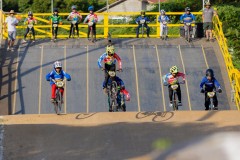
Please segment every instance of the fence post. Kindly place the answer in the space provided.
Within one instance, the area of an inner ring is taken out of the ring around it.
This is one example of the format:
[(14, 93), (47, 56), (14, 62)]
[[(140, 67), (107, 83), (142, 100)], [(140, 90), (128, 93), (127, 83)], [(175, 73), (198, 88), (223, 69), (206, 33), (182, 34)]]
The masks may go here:
[(156, 35), (157, 33), (156, 37), (157, 35), (157, 38), (160, 37), (160, 23), (158, 21), (158, 16), (160, 15), (156, 15), (156, 19), (157, 29)]
[(3, 36), (3, 12), (4, 11), (0, 10), (0, 48), (1, 48)]
[(104, 13), (104, 38), (107, 38), (108, 36), (109, 29), (108, 28), (108, 24), (109, 22), (108, 17), (108, 13)]

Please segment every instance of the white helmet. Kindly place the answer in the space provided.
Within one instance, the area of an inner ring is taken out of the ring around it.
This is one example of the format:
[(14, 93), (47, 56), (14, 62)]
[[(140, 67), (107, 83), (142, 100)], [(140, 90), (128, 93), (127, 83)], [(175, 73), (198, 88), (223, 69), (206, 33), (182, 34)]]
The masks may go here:
[(162, 9), (160, 12), (161, 14), (165, 14), (165, 10)]
[(54, 69), (58, 68), (62, 68), (62, 63), (60, 61), (56, 61), (55, 63), (54, 61)]

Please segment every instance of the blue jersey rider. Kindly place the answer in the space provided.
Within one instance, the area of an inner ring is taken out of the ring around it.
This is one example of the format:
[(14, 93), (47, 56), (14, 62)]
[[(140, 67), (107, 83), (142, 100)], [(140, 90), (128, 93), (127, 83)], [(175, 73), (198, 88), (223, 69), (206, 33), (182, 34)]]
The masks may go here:
[(138, 26), (136, 30), (136, 38), (139, 38), (139, 30), (142, 26), (143, 24), (143, 28), (144, 26), (147, 30), (147, 37), (149, 37), (150, 29), (150, 27), (146, 24), (150, 22), (150, 19), (149, 18), (145, 16), (145, 11), (141, 11), (141, 16), (138, 17), (135, 21), (138, 25)]
[[(126, 109), (125, 101), (129, 101), (130, 99), (130, 95), (129, 93), (125, 88), (124, 82), (119, 77), (115, 75), (114, 77), (109, 78), (107, 85), (110, 85), (112, 81), (118, 82), (117, 83), (118, 88), (117, 97), (117, 101), (119, 108), (122, 107), (122, 108), (125, 113)], [(109, 112), (112, 112), (112, 109), (109, 104)], [(105, 86), (104, 82), (103, 84), (103, 88)]]
[[(210, 99), (207, 94), (207, 92), (213, 92), (215, 90), (219, 92), (220, 94), (222, 91), (221, 87), (220, 85), (216, 78), (214, 76), (214, 71), (211, 69), (207, 69), (206, 72), (206, 76), (204, 77), (203, 78), (200, 84), (201, 93), (205, 93), (205, 110), (209, 110)], [(216, 93), (213, 97), (213, 100), (214, 110), (218, 110), (218, 101)]]
[[(188, 32), (187, 34), (188, 26), (187, 27), (186, 23), (195, 23), (196, 18), (191, 12), (190, 14), (191, 9), (188, 7), (186, 7), (185, 10), (185, 12), (180, 18), (181, 23), (184, 23), (185, 37), (186, 39), (187, 37), (187, 36)], [(195, 29), (196, 31), (195, 27), (192, 27), (189, 29), (193, 31), (192, 35), (195, 35)]]
[[(57, 81), (61, 81), (65, 78), (64, 77), (69, 81), (71, 80), (71, 76), (62, 70), (62, 65), (60, 61), (55, 61), (57, 62), (54, 62), (53, 68), (54, 68), (51, 72), (46, 75), (46, 80), (49, 81), (50, 81), (50, 83), (52, 90), (51, 98), (51, 102), (55, 102), (55, 93), (57, 89), (57, 87), (53, 80)], [(63, 87), (62, 89), (61, 87), (60, 91), (63, 96), (64, 91)]]

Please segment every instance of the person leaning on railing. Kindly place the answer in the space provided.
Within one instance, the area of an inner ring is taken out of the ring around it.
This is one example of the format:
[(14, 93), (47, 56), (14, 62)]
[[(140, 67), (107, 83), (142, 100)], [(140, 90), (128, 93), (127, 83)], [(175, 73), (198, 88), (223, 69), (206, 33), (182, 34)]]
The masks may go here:
[(32, 11), (29, 11), (28, 14), (28, 18), (25, 19), (24, 24), (28, 25), (32, 25), (32, 27), (28, 26), (27, 25), (26, 31), (24, 35), (24, 37), (23, 42), (26, 43), (27, 42), (26, 39), (27, 35), (31, 29), (33, 36), (33, 42), (35, 42), (35, 31), (33, 25), (37, 24), (37, 20), (33, 17), (33, 15)]
[(53, 25), (55, 24), (59, 25), (57, 24), (62, 24), (62, 19), (58, 14), (59, 12), (57, 8), (55, 8), (53, 13), (49, 18), (50, 22), (49, 20), (49, 24), (52, 24), (52, 36), (52, 40), (56, 40), (57, 39), (58, 27), (57, 25), (54, 30), (54, 26)]
[(203, 23), (203, 28), (205, 32), (206, 37), (206, 41), (210, 41), (209, 40), (213, 41), (212, 31), (213, 29), (213, 21), (212, 23), (213, 16), (217, 16), (217, 12), (212, 8), (211, 9), (211, 5), (208, 1), (205, 5), (205, 7), (203, 11), (202, 17)]
[(136, 30), (136, 38), (139, 38), (139, 30), (142, 26), (143, 24), (143, 28), (144, 26), (147, 30), (147, 37), (149, 37), (150, 29), (150, 27), (146, 24), (150, 22), (150, 19), (149, 18), (145, 16), (145, 11), (141, 11), (141, 16), (138, 17), (135, 21), (138, 25), (138, 26)]

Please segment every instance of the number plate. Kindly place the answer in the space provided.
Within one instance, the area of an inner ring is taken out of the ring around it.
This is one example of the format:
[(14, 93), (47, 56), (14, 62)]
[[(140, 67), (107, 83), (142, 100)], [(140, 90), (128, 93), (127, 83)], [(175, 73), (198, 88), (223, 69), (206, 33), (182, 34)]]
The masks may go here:
[(77, 23), (77, 21), (73, 21), (70, 23), (75, 24)]
[(140, 20), (140, 24), (144, 24), (145, 22), (145, 20)]
[(93, 22), (88, 22), (88, 26), (91, 26), (89, 27), (93, 26)]
[(58, 27), (58, 24), (53, 24), (53, 27)]
[(33, 28), (33, 24), (29, 24), (28, 27), (28, 28), (32, 29), (30, 28)]
[(207, 94), (209, 98), (213, 98), (215, 94), (215, 92), (208, 92)]
[(62, 81), (58, 81), (60, 82), (56, 82), (56, 86), (59, 88), (62, 88), (64, 86), (64, 82)]
[(174, 91), (175, 90), (179, 87), (178, 86), (176, 83), (175, 85), (171, 85), (171, 87)]

